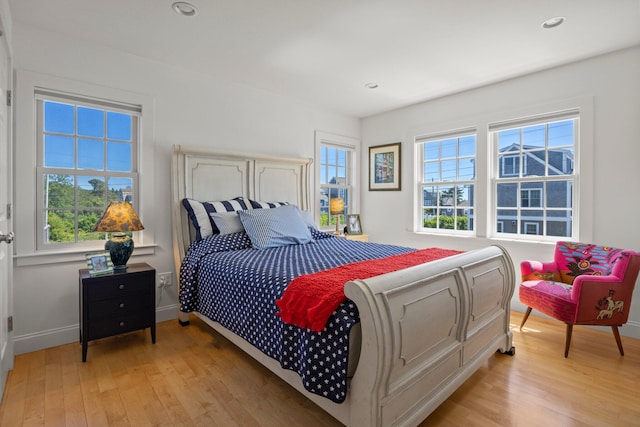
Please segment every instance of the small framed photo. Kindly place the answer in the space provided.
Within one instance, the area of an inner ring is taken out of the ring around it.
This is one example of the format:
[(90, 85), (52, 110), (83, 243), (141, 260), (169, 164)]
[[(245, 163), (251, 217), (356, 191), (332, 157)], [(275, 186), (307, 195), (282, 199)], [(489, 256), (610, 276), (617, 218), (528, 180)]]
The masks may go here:
[(359, 235), (363, 234), (359, 214), (346, 214), (347, 224), (347, 234), (352, 235)]
[(378, 146), (369, 147), (369, 191), (397, 191), (401, 190), (401, 142), (391, 144)]
[(110, 255), (109, 251), (102, 251), (98, 252), (86, 254), (87, 267), (91, 276), (94, 276), (112, 273), (113, 271), (113, 266)]

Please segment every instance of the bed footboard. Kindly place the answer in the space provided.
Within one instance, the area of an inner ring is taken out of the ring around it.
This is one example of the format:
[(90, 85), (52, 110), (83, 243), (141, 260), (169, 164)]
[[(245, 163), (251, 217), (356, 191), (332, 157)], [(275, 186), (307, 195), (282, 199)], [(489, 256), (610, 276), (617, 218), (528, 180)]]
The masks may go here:
[(510, 301), (514, 291), (515, 279), (513, 263), (505, 250), (496, 245), (487, 248), (473, 251), (365, 280), (359, 280), (347, 283), (345, 293), (359, 308), (362, 327), (362, 345), (360, 361), (350, 387), (350, 425), (385, 426), (417, 425), (445, 400), (489, 358), (498, 350), (512, 353), (512, 335), (509, 329)]

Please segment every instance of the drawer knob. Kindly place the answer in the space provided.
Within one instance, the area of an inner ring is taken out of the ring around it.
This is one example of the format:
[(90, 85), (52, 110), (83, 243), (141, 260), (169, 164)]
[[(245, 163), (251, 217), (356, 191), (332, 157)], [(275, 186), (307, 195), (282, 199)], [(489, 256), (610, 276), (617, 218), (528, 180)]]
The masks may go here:
[(125, 288), (125, 285), (124, 284), (120, 284), (119, 287), (120, 291), (121, 290)]
[(122, 321), (120, 323), (119, 321), (119, 326), (122, 327), (126, 324), (124, 323), (126, 322)]
[(120, 303), (119, 305), (119, 309), (120, 307), (121, 309), (125, 307), (125, 304), (124, 303)]

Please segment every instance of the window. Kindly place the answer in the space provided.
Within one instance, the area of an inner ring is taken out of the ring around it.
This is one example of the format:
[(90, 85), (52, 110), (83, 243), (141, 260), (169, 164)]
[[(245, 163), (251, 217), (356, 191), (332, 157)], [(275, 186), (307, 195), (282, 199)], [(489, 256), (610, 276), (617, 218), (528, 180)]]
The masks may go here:
[(421, 196), (421, 206), (420, 210), (421, 222), (419, 229), (432, 231), (439, 230), (462, 232), (473, 231), (475, 214), (474, 207), (474, 194), (476, 175), (476, 139), (475, 130), (469, 130), (434, 136), (417, 138), (421, 161), (420, 167), (422, 180), (419, 184), (419, 192)]
[(542, 207), (541, 202), (541, 195), (542, 193), (540, 189), (522, 189), (521, 192), (521, 206), (525, 208), (532, 207)]
[(520, 166), (520, 160), (519, 156), (510, 156), (508, 155), (501, 158), (501, 170), (502, 176), (511, 176), (518, 175)]
[[(341, 224), (345, 224), (345, 219), (344, 215), (350, 212), (350, 192), (351, 186), (350, 179), (351, 151), (347, 149), (323, 144), (320, 148), (320, 217), (319, 226), (327, 228), (331, 225), (334, 227), (338, 218)], [(344, 212), (341, 216), (330, 215), (330, 209), (331, 199), (341, 198), (344, 202)]]
[[(339, 226), (345, 224), (345, 215), (349, 213), (357, 213), (358, 193), (358, 177), (356, 167), (356, 162), (360, 141), (353, 138), (319, 131), (315, 131), (316, 160), (316, 196), (315, 204), (316, 208), (315, 215), (316, 222), (322, 230), (328, 231), (336, 229), (336, 220), (340, 221)], [(330, 207), (331, 199), (343, 198), (344, 210), (341, 215), (330, 215)]]
[(81, 97), (38, 89), (36, 93), (38, 178), (37, 217), (37, 245), (39, 249), (106, 239), (105, 233), (97, 233), (92, 230), (108, 204), (112, 201), (129, 201), (135, 205), (138, 201), (137, 187), (138, 181), (138, 132), (141, 107)]
[(573, 237), (574, 196), (573, 191), (576, 179), (574, 168), (574, 158), (578, 132), (578, 111), (566, 111), (517, 122), (489, 125), (490, 135), (497, 161), (493, 179), (493, 188), (495, 195), (494, 222), (496, 235), (520, 235), (548, 237)]

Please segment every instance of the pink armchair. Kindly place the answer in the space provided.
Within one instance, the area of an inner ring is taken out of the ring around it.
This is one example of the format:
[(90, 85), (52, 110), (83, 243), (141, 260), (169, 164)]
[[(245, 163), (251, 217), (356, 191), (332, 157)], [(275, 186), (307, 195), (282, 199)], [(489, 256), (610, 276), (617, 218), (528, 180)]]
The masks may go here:
[(573, 325), (588, 325), (611, 326), (620, 354), (624, 355), (618, 328), (627, 322), (635, 283), (640, 269), (640, 254), (633, 251), (573, 242), (557, 242), (554, 254), (554, 260), (550, 262), (521, 261), (522, 282), (519, 287), (519, 299), (528, 307), (519, 329), (523, 327), (533, 308), (567, 324), (564, 357), (568, 356), (572, 333)]

